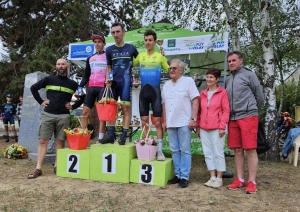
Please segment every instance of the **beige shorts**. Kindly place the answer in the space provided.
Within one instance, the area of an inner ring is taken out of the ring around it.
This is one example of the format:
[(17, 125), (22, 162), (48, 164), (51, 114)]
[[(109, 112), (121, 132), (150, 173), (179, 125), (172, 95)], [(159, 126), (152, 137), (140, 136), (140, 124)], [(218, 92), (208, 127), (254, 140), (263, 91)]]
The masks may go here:
[(70, 115), (68, 114), (53, 114), (45, 112), (43, 112), (42, 115), (41, 121), (38, 134), (40, 140), (41, 139), (48, 139), (52, 137), (52, 136), (54, 132), (54, 138), (58, 139), (63, 141), (66, 140), (66, 133), (62, 130), (69, 128), (70, 126)]

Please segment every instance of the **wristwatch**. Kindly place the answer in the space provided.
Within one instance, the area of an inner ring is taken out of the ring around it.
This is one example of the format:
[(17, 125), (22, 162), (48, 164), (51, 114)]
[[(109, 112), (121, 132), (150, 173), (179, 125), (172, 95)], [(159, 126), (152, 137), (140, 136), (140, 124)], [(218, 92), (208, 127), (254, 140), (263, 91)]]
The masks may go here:
[(197, 118), (191, 118), (191, 120), (197, 121)]

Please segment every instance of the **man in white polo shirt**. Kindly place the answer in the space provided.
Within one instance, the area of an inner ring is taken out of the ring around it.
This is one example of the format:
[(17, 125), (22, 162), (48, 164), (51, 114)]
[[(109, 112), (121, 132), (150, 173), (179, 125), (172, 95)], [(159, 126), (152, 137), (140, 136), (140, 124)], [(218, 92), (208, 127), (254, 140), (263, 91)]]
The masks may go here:
[(170, 184), (174, 184), (179, 183), (179, 188), (186, 188), (188, 185), (189, 175), (191, 167), (191, 152), (190, 148), (191, 140), (191, 130), (197, 126), (197, 119), (199, 103), (199, 92), (192, 78), (183, 76), (185, 65), (181, 60), (175, 59), (170, 62), (169, 74), (172, 79), (165, 83), (162, 90), (163, 112), (164, 117), (163, 130), (167, 129), (170, 148), (172, 152), (172, 156), (174, 167), (175, 177), (167, 182)]

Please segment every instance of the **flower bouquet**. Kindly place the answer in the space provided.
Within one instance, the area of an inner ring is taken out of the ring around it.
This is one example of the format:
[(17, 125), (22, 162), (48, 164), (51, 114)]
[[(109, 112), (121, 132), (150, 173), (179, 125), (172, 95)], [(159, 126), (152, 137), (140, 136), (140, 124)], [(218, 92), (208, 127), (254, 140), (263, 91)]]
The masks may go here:
[(67, 138), (70, 149), (76, 150), (85, 149), (87, 148), (91, 135), (94, 132), (92, 131), (87, 129), (77, 128), (72, 129), (68, 128), (69, 129), (64, 129), (64, 131), (67, 135)]
[[(151, 161), (154, 160), (157, 151), (157, 147), (158, 143), (155, 139), (148, 137), (149, 136), (150, 126), (147, 124), (148, 125), (144, 126), (139, 139), (134, 142), (136, 145), (137, 155), (139, 160)], [(145, 128), (149, 129), (148, 130), (145, 138), (143, 140), (142, 138)]]
[(28, 154), (28, 152), (27, 148), (24, 147), (16, 143), (17, 144), (13, 144), (9, 146), (3, 150), (3, 154), (5, 158), (14, 159), (22, 159), (27, 158)]
[(157, 146), (158, 144), (158, 142), (154, 139), (150, 137), (142, 139), (135, 140), (137, 141), (133, 142), (136, 144), (140, 144), (141, 146), (146, 145)]
[(72, 128), (74, 129), (69, 128), (68, 129), (64, 129), (64, 132), (68, 135), (89, 135), (93, 133), (93, 131), (91, 130), (79, 128)]
[(102, 121), (114, 121), (116, 118), (117, 113), (118, 103), (113, 97), (113, 94), (111, 88), (106, 87), (103, 93), (101, 100), (96, 103), (96, 107), (98, 115), (99, 120)]

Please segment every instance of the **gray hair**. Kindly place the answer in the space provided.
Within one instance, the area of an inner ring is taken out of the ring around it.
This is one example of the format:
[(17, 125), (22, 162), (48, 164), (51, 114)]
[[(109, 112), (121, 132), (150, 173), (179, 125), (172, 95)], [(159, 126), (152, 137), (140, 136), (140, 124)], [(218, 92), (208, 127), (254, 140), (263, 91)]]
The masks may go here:
[(185, 63), (179, 59), (172, 59), (170, 62), (170, 64), (174, 62), (178, 62), (180, 67), (181, 68), (182, 68), (184, 72), (185, 68)]
[(227, 59), (230, 55), (231, 56), (235, 54), (238, 56), (238, 59), (243, 59), (243, 54), (239, 51), (233, 51), (229, 53), (228, 52)]

